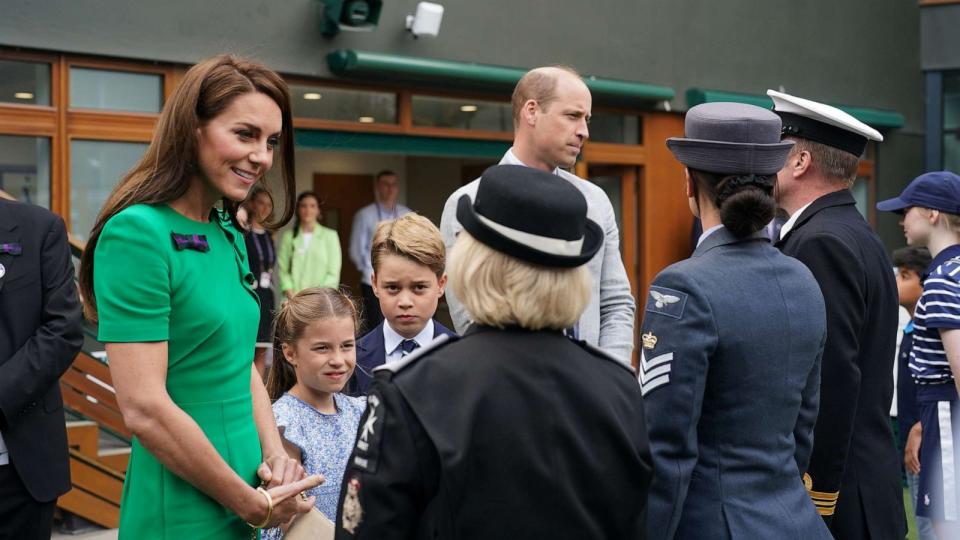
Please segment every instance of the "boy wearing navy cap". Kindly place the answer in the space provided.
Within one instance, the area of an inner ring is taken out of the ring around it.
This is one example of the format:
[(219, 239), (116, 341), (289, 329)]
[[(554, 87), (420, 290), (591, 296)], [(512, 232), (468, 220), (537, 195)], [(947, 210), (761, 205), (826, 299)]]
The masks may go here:
[(883, 141), (880, 133), (846, 113), (828, 105), (770, 90), (775, 112), (782, 118), (782, 139), (796, 142), (777, 180), (778, 203), (791, 217), (782, 227), (777, 248), (807, 265), (819, 284), (826, 304), (828, 333), (821, 366), (820, 411), (815, 428), (813, 451), (804, 475), (811, 498), (836, 539), (902, 540), (907, 530), (902, 497), (900, 458), (889, 419), (894, 388), (892, 375), (898, 323), (898, 300), (892, 265), (883, 244), (858, 211), (849, 189), (856, 177), (859, 161), (869, 141)]
[(917, 401), (919, 406), (921, 430), (919, 491), (915, 502), (917, 515), (932, 519), (938, 538), (960, 538), (960, 475), (957, 466), (960, 462), (960, 404), (958, 400), (956, 371), (960, 369), (960, 176), (944, 171), (923, 174), (912, 181), (900, 196), (877, 204), (877, 209), (902, 214), (901, 222), (909, 246), (927, 246), (933, 259), (924, 276), (924, 289), (914, 313), (913, 345), (910, 355), (910, 371), (917, 384)]

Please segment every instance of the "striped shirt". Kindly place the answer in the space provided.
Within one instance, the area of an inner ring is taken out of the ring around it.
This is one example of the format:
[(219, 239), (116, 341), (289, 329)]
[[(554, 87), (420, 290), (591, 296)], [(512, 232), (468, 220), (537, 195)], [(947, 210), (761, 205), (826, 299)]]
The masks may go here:
[(945, 249), (934, 258), (924, 278), (922, 295), (917, 304), (914, 317), (913, 345), (911, 349), (909, 367), (912, 375), (919, 385), (951, 382), (954, 378), (949, 366), (940, 335), (940, 329), (960, 329), (960, 245), (954, 245)]

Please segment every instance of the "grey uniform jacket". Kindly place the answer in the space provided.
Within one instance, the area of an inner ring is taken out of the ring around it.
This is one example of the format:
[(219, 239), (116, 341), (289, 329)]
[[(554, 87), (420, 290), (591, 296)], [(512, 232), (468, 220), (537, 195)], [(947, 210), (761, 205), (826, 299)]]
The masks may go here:
[(648, 294), (642, 326), (640, 380), (655, 472), (648, 503), (648, 539), (730, 539), (734, 538), (825, 539), (832, 538), (806, 491), (801, 477), (809, 459), (819, 400), (820, 361), (826, 336), (825, 304), (816, 281), (804, 265), (773, 248), (762, 232), (740, 241), (723, 227), (708, 236), (689, 259), (672, 265), (657, 275)]
[[(619, 233), (613, 208), (608, 198), (601, 188), (561, 169), (556, 169), (555, 174), (578, 188), (586, 198), (588, 207), (587, 217), (599, 224), (605, 232), (605, 243), (587, 265), (593, 278), (591, 299), (578, 324), (578, 338), (601, 349), (626, 363), (630, 362), (633, 346), (635, 303), (620, 253)], [(456, 217), (457, 202), (464, 193), (474, 197), (480, 180), (476, 179), (455, 191), (447, 200), (442, 215), (440, 228), (448, 253), (462, 227)], [(448, 286), (446, 296), (456, 333), (463, 334), (470, 323), (469, 315)], [(513, 155), (512, 150), (505, 155), (500, 164), (524, 165)]]

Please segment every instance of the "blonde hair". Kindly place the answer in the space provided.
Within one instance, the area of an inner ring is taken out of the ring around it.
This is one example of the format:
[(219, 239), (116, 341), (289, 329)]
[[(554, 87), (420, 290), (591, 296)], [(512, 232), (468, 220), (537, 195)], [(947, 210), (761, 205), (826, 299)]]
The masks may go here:
[(307, 326), (316, 321), (348, 317), (354, 321), (354, 330), (358, 327), (359, 316), (355, 301), (347, 294), (339, 289), (312, 287), (300, 291), (280, 307), (274, 321), (274, 362), (267, 379), (266, 388), (271, 400), (277, 400), (297, 382), (295, 370), (282, 353), (282, 345), (287, 344), (290, 348), (302, 337)]
[(496, 251), (473, 238), (467, 231), (461, 231), (451, 252), (448, 268), (449, 277), (454, 293), (477, 323), (500, 328), (515, 325), (532, 330), (568, 328), (575, 324), (591, 299), (591, 279), (586, 266), (571, 268), (553, 268), (534, 265)]
[(373, 270), (377, 272), (384, 255), (399, 255), (418, 264), (428, 267), (439, 279), (444, 273), (446, 251), (440, 231), (430, 220), (416, 213), (409, 213), (397, 219), (380, 223), (377, 228), (373, 238), (371, 250), (371, 259)]
[(551, 102), (556, 98), (556, 88), (561, 75), (565, 73), (582, 80), (581, 75), (573, 68), (561, 65), (536, 68), (529, 71), (519, 79), (512, 95), (512, 105), (514, 128), (519, 125), (521, 113), (524, 104), (530, 100), (536, 101), (542, 109), (546, 109)]

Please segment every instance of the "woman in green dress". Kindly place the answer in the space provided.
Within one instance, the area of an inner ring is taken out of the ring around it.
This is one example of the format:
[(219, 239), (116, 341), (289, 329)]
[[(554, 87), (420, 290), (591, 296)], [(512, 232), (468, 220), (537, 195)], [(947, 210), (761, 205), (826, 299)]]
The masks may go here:
[(142, 159), (119, 183), (107, 201), (91, 233), (81, 264), (81, 289), (89, 318), (99, 320), (99, 339), (104, 342), (123, 419), (135, 436), (122, 496), (120, 524), (120, 539), (235, 539), (256, 537), (258, 528), (284, 523), (313, 506), (313, 501), (295, 495), (320, 483), (320, 477), (306, 477), (300, 465), (286, 457), (260, 376), (253, 370), (252, 355), (260, 313), (242, 237), (234, 213), (254, 183), (263, 181), (277, 151), (280, 155), (287, 202), (280, 224), (290, 219), (294, 186), (292, 130), (288, 88), (276, 73), (255, 63), (222, 54), (190, 68), (162, 111), (151, 144)]

